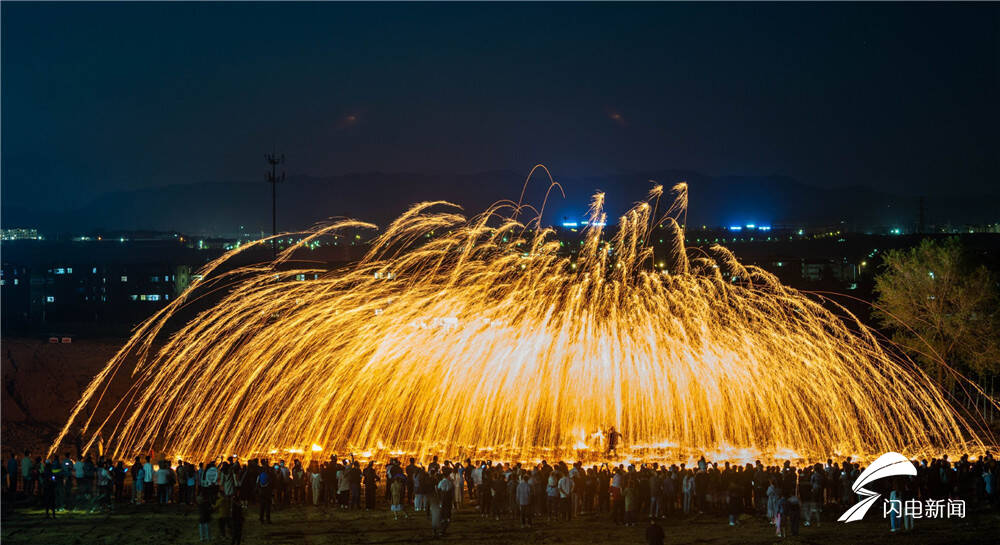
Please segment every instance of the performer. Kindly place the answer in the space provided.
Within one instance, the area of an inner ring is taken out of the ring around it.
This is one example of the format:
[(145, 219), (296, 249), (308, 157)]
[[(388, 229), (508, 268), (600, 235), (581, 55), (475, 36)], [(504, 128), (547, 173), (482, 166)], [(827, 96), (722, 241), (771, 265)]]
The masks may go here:
[(621, 433), (617, 432), (614, 426), (611, 426), (607, 433), (608, 439), (608, 443), (605, 455), (610, 456), (611, 452), (614, 451), (616, 457), (618, 455), (617, 450), (620, 441), (623, 437)]

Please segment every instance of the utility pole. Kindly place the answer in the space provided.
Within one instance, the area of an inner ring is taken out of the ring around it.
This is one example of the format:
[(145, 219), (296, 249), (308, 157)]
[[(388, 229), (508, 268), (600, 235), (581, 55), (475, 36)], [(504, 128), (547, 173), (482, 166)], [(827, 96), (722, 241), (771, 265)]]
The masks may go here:
[(266, 161), (270, 164), (271, 170), (266, 175), (266, 179), (272, 186), (272, 237), (271, 244), (273, 257), (276, 257), (276, 242), (275, 237), (277, 233), (276, 226), (276, 188), (277, 184), (285, 180), (285, 173), (283, 170), (279, 177), (277, 173), (276, 167), (285, 162), (285, 158), (284, 154), (279, 155), (274, 152), (265, 155)]

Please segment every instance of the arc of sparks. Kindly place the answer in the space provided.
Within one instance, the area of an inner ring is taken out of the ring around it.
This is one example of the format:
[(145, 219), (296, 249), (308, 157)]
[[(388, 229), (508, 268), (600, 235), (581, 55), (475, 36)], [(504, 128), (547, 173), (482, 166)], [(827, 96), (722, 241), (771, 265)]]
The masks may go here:
[[(661, 217), (646, 200), (622, 215), (615, 235), (605, 239), (603, 194), (595, 195), (580, 245), (567, 253), (550, 229), (539, 228), (540, 219), (518, 222), (523, 203), (504, 202), (468, 219), (444, 202), (417, 203), (374, 239), (362, 261), (338, 270), (294, 266), (294, 251), (321, 237), (369, 224), (347, 221), (312, 230), (270, 264), (217, 272), (246, 247), (225, 254), (202, 271), (205, 278), (143, 324), (87, 388), (55, 444), (81, 421), (91, 443), (102, 434), (106, 451), (122, 457), (153, 448), (208, 460), (220, 453), (260, 454), (285, 447), (423, 452), (487, 447), (519, 454), (576, 450), (584, 434), (613, 425), (632, 443), (707, 450), (723, 445), (764, 450), (790, 449), (805, 454), (904, 452), (951, 448), (971, 442), (982, 445), (927, 376), (906, 360), (882, 347), (875, 335), (842, 307), (832, 311), (756, 267), (742, 265), (725, 247), (690, 250), (684, 244), (688, 186), (674, 186), (674, 202)], [(135, 357), (131, 388), (102, 421), (92, 421), (111, 381)], [(168, 336), (177, 312), (211, 290), (222, 298)], [(661, 223), (674, 237), (663, 268), (654, 267), (649, 230)], [(663, 188), (656, 186), (649, 199), (659, 199)], [(298, 274), (317, 279), (295, 281)]]

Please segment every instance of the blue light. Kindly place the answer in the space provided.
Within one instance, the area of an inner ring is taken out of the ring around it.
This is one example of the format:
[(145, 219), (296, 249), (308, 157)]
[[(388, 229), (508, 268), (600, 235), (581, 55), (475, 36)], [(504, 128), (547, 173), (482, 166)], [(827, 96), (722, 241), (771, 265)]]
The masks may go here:
[(569, 228), (574, 228), (578, 226), (578, 222), (563, 222), (561, 226)]
[(749, 229), (753, 229), (755, 228), (755, 224), (746, 224), (746, 228)]
[(764, 231), (769, 231), (771, 230), (771, 226), (767, 226), (761, 225), (763, 226), (758, 227), (759, 230)]
[(739, 226), (730, 226), (729, 229), (731, 231), (741, 231), (743, 227)]

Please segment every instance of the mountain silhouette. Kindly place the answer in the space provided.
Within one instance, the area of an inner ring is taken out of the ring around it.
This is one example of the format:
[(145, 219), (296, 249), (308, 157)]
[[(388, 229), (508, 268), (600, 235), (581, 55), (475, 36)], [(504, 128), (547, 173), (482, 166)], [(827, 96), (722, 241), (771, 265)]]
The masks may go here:
[[(556, 177), (565, 193), (565, 199), (557, 189), (550, 194), (543, 219), (546, 224), (583, 220), (592, 194), (605, 191), (609, 224), (634, 203), (645, 199), (654, 179), (668, 189), (681, 180), (689, 183), (688, 225), (723, 225), (751, 223), (794, 226), (841, 225), (857, 230), (890, 225), (913, 227), (919, 214), (919, 198), (885, 193), (865, 187), (823, 189), (781, 176), (709, 176), (677, 169), (626, 174), (568, 178)], [(271, 232), (271, 190), (264, 181), (212, 181), (97, 194), (90, 201), (58, 211), (3, 202), (3, 227), (36, 227), (47, 233), (79, 233), (116, 230), (174, 230), (190, 234), (231, 236), (242, 229), (250, 234)], [(281, 231), (302, 229), (334, 217), (349, 217), (384, 224), (418, 201), (445, 200), (460, 205), (466, 214), (475, 214), (501, 199), (517, 200), (526, 175), (506, 170), (471, 174), (361, 173), (326, 177), (292, 176), (278, 187), (278, 224)], [(994, 222), (1000, 220), (996, 204), (998, 195), (945, 195), (926, 196), (926, 223), (939, 225)], [(529, 184), (524, 202), (540, 205), (548, 188), (548, 178), (539, 171)]]

